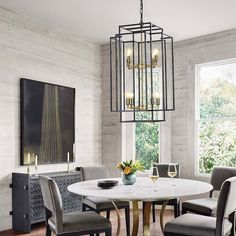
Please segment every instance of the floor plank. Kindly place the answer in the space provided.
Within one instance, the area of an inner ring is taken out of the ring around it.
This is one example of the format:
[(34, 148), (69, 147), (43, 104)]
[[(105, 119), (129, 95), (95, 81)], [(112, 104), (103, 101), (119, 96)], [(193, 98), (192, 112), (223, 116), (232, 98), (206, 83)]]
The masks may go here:
[[(32, 229), (31, 233), (29, 234), (24, 234), (15, 232), (11, 230), (0, 232), (0, 236), (45, 236), (45, 228), (43, 224), (38, 224), (40, 225), (35, 225)], [(151, 221), (151, 228), (150, 226), (151, 231), (151, 235), (160, 236), (162, 235), (159, 223), (159, 211), (155, 213), (157, 214), (156, 221), (157, 219), (156, 223), (152, 223), (152, 218)], [(124, 213), (121, 209), (120, 211), (121, 219), (121, 232), (120, 236), (126, 236), (126, 232), (125, 221)], [(117, 220), (115, 212), (111, 212), (111, 218), (113, 235), (115, 235), (117, 227)], [(173, 211), (171, 210), (166, 210), (165, 213), (164, 221), (166, 222), (170, 221), (173, 217)], [(139, 231), (138, 235), (142, 236), (142, 216), (140, 211), (140, 222)], [(132, 211), (131, 213), (131, 230), (132, 228)], [(53, 233), (52, 236), (54, 236)]]

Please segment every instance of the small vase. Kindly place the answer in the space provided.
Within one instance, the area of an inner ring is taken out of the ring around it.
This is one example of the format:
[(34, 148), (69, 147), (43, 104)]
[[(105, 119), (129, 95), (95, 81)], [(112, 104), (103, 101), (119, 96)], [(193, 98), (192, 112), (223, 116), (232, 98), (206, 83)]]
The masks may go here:
[(122, 174), (122, 181), (124, 185), (133, 185), (136, 181), (136, 174), (130, 174), (128, 175)]

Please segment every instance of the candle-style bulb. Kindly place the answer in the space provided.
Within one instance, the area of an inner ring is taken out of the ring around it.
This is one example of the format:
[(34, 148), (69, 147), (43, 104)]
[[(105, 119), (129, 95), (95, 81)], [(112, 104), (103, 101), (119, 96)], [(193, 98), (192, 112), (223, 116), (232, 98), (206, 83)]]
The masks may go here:
[(158, 49), (154, 49), (153, 51), (152, 58), (152, 62), (154, 68), (157, 64), (158, 62), (158, 56), (159, 52)]
[(131, 65), (131, 60), (132, 50), (131, 49), (127, 49), (126, 54), (127, 57), (126, 58), (127, 66), (130, 67)]

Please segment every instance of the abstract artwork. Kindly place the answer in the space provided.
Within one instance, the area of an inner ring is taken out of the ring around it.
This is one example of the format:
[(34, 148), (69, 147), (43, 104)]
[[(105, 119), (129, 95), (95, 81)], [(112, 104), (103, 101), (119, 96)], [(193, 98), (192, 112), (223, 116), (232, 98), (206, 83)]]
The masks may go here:
[(34, 162), (35, 156), (38, 155), (38, 164), (62, 163), (67, 161), (67, 154), (69, 151), (72, 161), (73, 154), (74, 132), (75, 123), (74, 119), (75, 113), (75, 89), (73, 88), (57, 85), (42, 82), (26, 79), (20, 79), (21, 91), (21, 165), (27, 164), (27, 156), (29, 152), (31, 157), (31, 162)]

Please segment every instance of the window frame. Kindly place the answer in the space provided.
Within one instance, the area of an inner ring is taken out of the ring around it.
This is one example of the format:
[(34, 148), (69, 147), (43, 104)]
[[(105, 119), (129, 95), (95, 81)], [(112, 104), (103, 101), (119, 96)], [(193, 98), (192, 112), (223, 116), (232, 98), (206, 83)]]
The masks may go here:
[(199, 170), (199, 150), (200, 140), (199, 136), (200, 122), (205, 121), (236, 121), (236, 116), (235, 118), (231, 117), (227, 118), (218, 118), (204, 119), (200, 119), (200, 92), (201, 87), (200, 80), (201, 82), (200, 74), (200, 70), (202, 67), (211, 66), (217, 66), (229, 64), (236, 63), (236, 58), (231, 58), (229, 59), (221, 60), (204, 63), (195, 65), (195, 122), (195, 150), (195, 163), (194, 174), (195, 176), (204, 177), (210, 177), (212, 173), (200, 173)]

